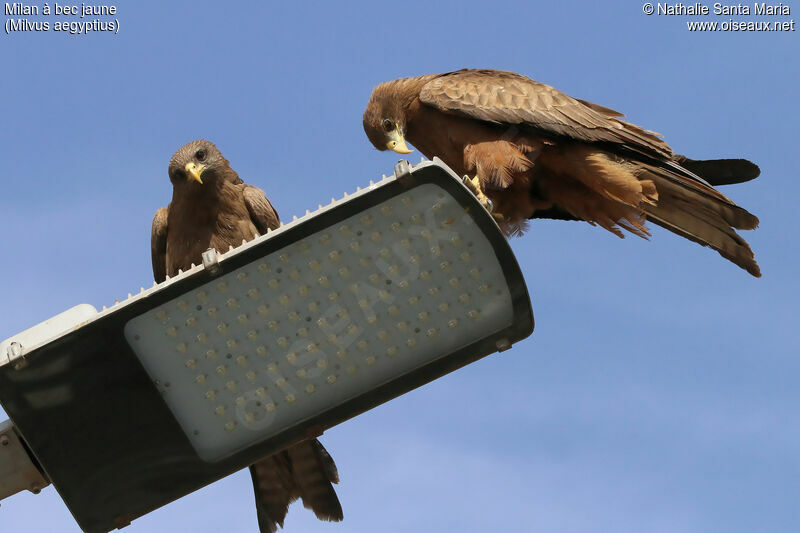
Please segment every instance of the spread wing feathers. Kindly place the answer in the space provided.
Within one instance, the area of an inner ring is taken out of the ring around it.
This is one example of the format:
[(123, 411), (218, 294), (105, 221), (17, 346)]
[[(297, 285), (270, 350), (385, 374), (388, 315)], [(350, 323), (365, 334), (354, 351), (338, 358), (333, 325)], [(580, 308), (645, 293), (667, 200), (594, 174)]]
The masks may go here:
[(163, 282), (166, 278), (166, 254), (167, 232), (168, 208), (159, 208), (154, 215), (151, 232), (151, 256), (154, 279), (158, 282)]
[(264, 235), (269, 230), (276, 229), (280, 224), (278, 214), (266, 197), (264, 191), (254, 186), (246, 185), (243, 191), (243, 197), (251, 219), (261, 235)]
[(654, 181), (659, 192), (658, 202), (654, 205), (642, 205), (647, 219), (683, 237), (716, 250), (719, 254), (747, 271), (755, 277), (761, 277), (760, 269), (755, 260), (753, 252), (745, 240), (736, 233), (735, 229), (755, 229), (758, 224), (758, 218), (723, 197), (706, 194), (695, 186), (686, 186), (686, 179), (666, 169), (644, 166), (642, 176), (647, 176)]
[(707, 184), (690, 171), (673, 162), (663, 162), (660, 166), (656, 166), (641, 162), (635, 164), (644, 172), (657, 178), (658, 182), (657, 186), (660, 190), (669, 184), (671, 189), (683, 191), (683, 195), (699, 205), (704, 205), (733, 228), (748, 230), (757, 228), (759, 222), (757, 217), (735, 203), (717, 190)]
[(420, 93), (420, 100), (443, 111), (463, 115), (488, 122), (522, 126), (587, 142), (605, 142), (617, 144), (661, 158), (672, 158), (672, 150), (656, 133), (636, 126), (620, 119), (621, 113), (608, 108), (573, 98), (550, 86), (516, 73), (493, 70), (473, 70), (465, 69), (439, 76), (424, 85)]
[(760, 175), (760, 170), (757, 165), (745, 159), (692, 160), (681, 155), (677, 155), (674, 160), (678, 164), (704, 179), (708, 183), (715, 186), (722, 185), (741, 183), (754, 179)]
[(708, 185), (688, 170), (672, 162), (662, 162), (660, 166), (627, 160), (581, 145), (541, 159), (550, 172), (542, 173), (538, 179), (541, 190), (552, 203), (576, 217), (598, 225), (623, 238), (623, 229), (645, 238), (650, 234), (644, 224), (648, 219), (679, 235), (714, 249), (723, 256), (755, 276), (760, 277), (760, 271), (749, 245), (736, 233), (734, 229), (754, 229), (758, 224), (757, 218)]
[(300, 443), (266, 458), (251, 466), (250, 470), (254, 488), (260, 533), (275, 533), (278, 525), (282, 527), (290, 504), (297, 498), (301, 498), (305, 507), (311, 509), (320, 520), (339, 521), (343, 519), (342, 507), (331, 484), (339, 481), (338, 474), (335, 464), (329, 454), (318, 440), (314, 439)]

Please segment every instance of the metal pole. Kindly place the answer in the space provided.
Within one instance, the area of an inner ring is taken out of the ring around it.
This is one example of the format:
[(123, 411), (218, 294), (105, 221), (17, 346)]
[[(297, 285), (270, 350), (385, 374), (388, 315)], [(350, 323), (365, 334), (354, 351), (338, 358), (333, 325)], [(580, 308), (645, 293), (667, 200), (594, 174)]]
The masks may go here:
[(0, 500), (4, 499), (23, 490), (28, 490), (37, 495), (43, 488), (50, 484), (33, 462), (26, 449), (16, 432), (10, 419), (0, 422)]

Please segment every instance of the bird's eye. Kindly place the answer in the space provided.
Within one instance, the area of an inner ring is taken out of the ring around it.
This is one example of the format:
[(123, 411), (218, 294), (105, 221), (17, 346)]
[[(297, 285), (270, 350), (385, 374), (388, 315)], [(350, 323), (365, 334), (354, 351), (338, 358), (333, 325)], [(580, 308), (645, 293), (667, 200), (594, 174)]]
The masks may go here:
[(206, 158), (206, 151), (202, 149), (200, 150), (199, 150), (195, 153), (195, 157), (198, 161), (203, 162)]
[(393, 130), (394, 130), (394, 125), (392, 121), (388, 119), (384, 119), (382, 122), (382, 126), (384, 130), (384, 131), (389, 132)]

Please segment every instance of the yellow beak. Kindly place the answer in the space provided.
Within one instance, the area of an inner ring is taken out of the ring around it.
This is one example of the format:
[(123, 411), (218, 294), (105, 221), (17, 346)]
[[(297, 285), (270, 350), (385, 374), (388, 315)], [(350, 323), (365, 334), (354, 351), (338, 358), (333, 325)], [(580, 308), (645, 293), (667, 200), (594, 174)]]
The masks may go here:
[(387, 143), (387, 148), (397, 153), (402, 154), (408, 154), (414, 151), (409, 149), (403, 137), (398, 130), (395, 129), (391, 134), (390, 139)]
[(205, 165), (193, 162), (189, 162), (185, 167), (187, 174), (187, 180), (194, 180), (201, 184), (203, 183), (201, 179), (201, 175), (204, 169), (205, 169)]

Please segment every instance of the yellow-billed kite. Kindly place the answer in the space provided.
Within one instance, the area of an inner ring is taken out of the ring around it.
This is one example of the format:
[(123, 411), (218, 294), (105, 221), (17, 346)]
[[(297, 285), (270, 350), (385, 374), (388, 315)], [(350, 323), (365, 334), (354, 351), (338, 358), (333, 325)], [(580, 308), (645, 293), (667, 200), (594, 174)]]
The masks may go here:
[[(278, 215), (261, 189), (245, 184), (214, 145), (208, 141), (198, 140), (181, 147), (170, 160), (168, 172), (173, 186), (172, 200), (168, 207), (158, 209), (153, 220), (151, 241), (153, 270), (156, 281), (161, 282), (167, 275), (175, 276), (179, 269), (188, 270), (193, 263), (202, 264), (202, 253), (210, 247), (224, 252), (231, 246), (239, 246), (244, 239), (248, 241), (280, 225)], [(278, 524), (282, 527), (290, 503), (298, 498), (322, 520), (340, 521), (343, 517), (342, 509), (332, 484), (339, 482), (335, 462), (317, 439), (309, 439), (259, 461), (250, 467), (255, 493), (260, 533), (275, 533)]]
[(457, 173), (470, 176), (469, 185), (481, 200), (490, 199), (503, 230), (510, 235), (522, 233), (529, 218), (550, 218), (587, 221), (623, 237), (622, 229), (645, 238), (649, 236), (646, 219), (690, 240), (717, 250), (720, 254), (758, 278), (761, 274), (751, 249), (734, 229), (756, 229), (759, 219), (712, 187), (754, 179), (760, 172), (756, 165), (744, 159), (696, 161), (675, 154), (659, 135), (622, 120), (621, 112), (571, 97), (550, 86), (510, 71), (464, 69), (454, 72), (399, 79), (381, 84), (374, 89), (363, 117), (364, 130), (375, 148), (409, 154), (408, 141), (429, 158), (438, 156)]

